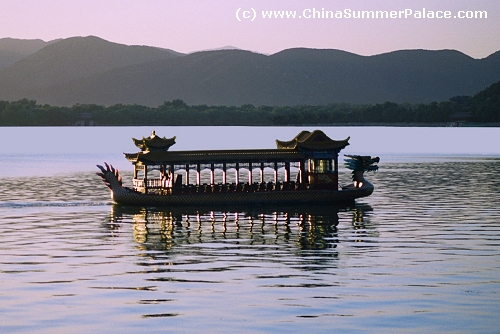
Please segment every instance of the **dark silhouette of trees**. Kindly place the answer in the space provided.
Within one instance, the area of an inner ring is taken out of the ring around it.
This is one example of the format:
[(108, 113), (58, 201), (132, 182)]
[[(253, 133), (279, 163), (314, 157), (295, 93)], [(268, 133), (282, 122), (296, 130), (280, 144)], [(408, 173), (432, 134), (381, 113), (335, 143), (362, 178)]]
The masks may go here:
[(485, 124), (500, 122), (500, 81), (473, 96), (456, 96), (447, 101), (416, 104), (387, 102), (368, 105), (353, 105), (342, 103), (334, 103), (326, 105), (268, 106), (255, 106), (251, 104), (245, 104), (239, 107), (233, 106), (216, 106), (200, 105), (190, 106), (180, 99), (165, 102), (160, 106), (153, 108), (135, 104), (131, 105), (116, 104), (111, 106), (106, 106), (91, 104), (77, 104), (71, 107), (61, 107), (46, 105), (38, 105), (35, 100), (23, 99), (11, 102), (0, 100), (0, 126), (73, 126), (83, 117), (90, 119), (97, 125), (129, 125), (165, 125), (208, 126), (227, 125), (260, 126), (273, 125), (277, 126), (296, 125), (372, 125), (376, 124), (395, 125), (443, 125), (465, 115), (468, 119)]

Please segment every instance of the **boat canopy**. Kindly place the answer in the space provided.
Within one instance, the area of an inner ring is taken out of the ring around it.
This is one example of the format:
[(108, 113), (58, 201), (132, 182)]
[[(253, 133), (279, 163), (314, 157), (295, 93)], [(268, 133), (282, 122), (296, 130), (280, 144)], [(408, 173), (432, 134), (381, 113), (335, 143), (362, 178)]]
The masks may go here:
[(264, 162), (299, 161), (305, 159), (306, 155), (296, 151), (288, 151), (276, 149), (256, 149), (252, 150), (210, 150), (188, 151), (174, 151), (164, 152), (160, 151), (150, 152), (125, 153), (125, 157), (132, 163), (141, 163), (149, 165), (160, 164), (214, 163), (259, 162)]
[(339, 151), (348, 145), (349, 137), (344, 140), (337, 141), (331, 139), (320, 130), (316, 130), (312, 132), (303, 131), (293, 139), (289, 141), (284, 141), (276, 140), (277, 149), (252, 149), (230, 150), (205, 150), (183, 151), (168, 151), (169, 147), (175, 144), (175, 137), (169, 139), (157, 137), (154, 132), (149, 138), (145, 138), (141, 141), (134, 139), (137, 147), (141, 148), (141, 152), (135, 153), (124, 153), (125, 157), (133, 164), (144, 165), (199, 164), (241, 163), (262, 162), (299, 162), (308, 159), (337, 159)]

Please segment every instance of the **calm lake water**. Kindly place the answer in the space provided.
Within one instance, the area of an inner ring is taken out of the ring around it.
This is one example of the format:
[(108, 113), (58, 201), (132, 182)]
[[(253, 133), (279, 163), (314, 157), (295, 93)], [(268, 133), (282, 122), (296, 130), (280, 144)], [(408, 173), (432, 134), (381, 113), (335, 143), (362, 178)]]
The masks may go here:
[[(0, 333), (176, 332), (320, 332), (414, 332), (493, 333), (500, 329), (500, 144), (500, 128), (320, 128), (333, 139), (352, 138), (344, 154), (368, 154), (380, 156), (379, 172), (365, 174), (375, 187), (375, 193), (350, 207), (317, 206), (297, 207), (242, 207), (222, 211), (217, 208), (134, 208), (112, 205), (108, 190), (96, 175), (96, 165), (106, 161), (121, 169), (126, 180), (130, 182), (132, 166), (123, 157), (122, 152), (136, 152), (130, 137), (148, 136), (152, 129), (144, 127), (118, 128), (0, 128)], [(273, 148), (275, 139), (292, 139), (303, 128), (157, 127), (156, 134), (163, 136), (177, 136), (177, 144), (171, 149)], [(341, 184), (349, 181), (348, 171), (342, 168)]]

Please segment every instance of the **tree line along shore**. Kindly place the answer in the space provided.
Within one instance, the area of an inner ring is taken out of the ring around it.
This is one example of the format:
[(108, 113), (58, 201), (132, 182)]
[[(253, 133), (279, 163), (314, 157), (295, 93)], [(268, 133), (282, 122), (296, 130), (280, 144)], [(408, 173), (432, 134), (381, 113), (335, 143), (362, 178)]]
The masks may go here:
[(257, 106), (246, 104), (239, 106), (226, 106), (190, 105), (179, 99), (168, 101), (157, 107), (149, 107), (135, 104), (131, 105), (118, 104), (107, 106), (92, 104), (77, 104), (70, 107), (62, 107), (39, 104), (34, 100), (24, 98), (17, 101), (0, 101), (0, 126), (64, 126), (87, 125), (110, 126), (148, 126), (152, 125), (175, 126), (275, 126), (326, 125), (366, 125), (423, 126), (468, 125), (498, 126), (500, 122), (500, 81), (473, 96), (456, 96), (446, 101), (416, 104), (387, 102), (363, 105), (336, 103), (325, 105), (269, 106)]

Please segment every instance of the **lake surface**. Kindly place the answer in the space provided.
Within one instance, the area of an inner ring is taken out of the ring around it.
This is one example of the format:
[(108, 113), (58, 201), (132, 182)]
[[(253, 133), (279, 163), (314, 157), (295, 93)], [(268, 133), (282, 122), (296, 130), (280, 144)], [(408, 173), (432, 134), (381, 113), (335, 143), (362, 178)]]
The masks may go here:
[[(108, 190), (96, 175), (95, 165), (106, 161), (120, 168), (129, 183), (132, 167), (124, 158), (121, 152), (136, 152), (130, 137), (148, 136), (152, 129), (144, 127), (119, 128), (0, 128), (0, 327), (0, 333), (87, 332), (293, 332), (419, 332), (488, 333), (497, 332), (500, 325), (500, 195), (499, 187), (500, 159), (500, 129), (440, 128), (320, 128), (333, 139), (352, 138), (344, 154), (368, 154), (380, 156), (379, 171), (365, 175), (375, 187), (374, 194), (350, 207), (244, 207), (224, 212), (213, 208), (132, 208), (112, 205)], [(302, 128), (158, 127), (156, 133), (162, 136), (177, 136), (177, 144), (171, 149), (272, 148), (276, 139), (292, 139)], [(342, 167), (341, 184), (349, 181), (349, 172)]]

